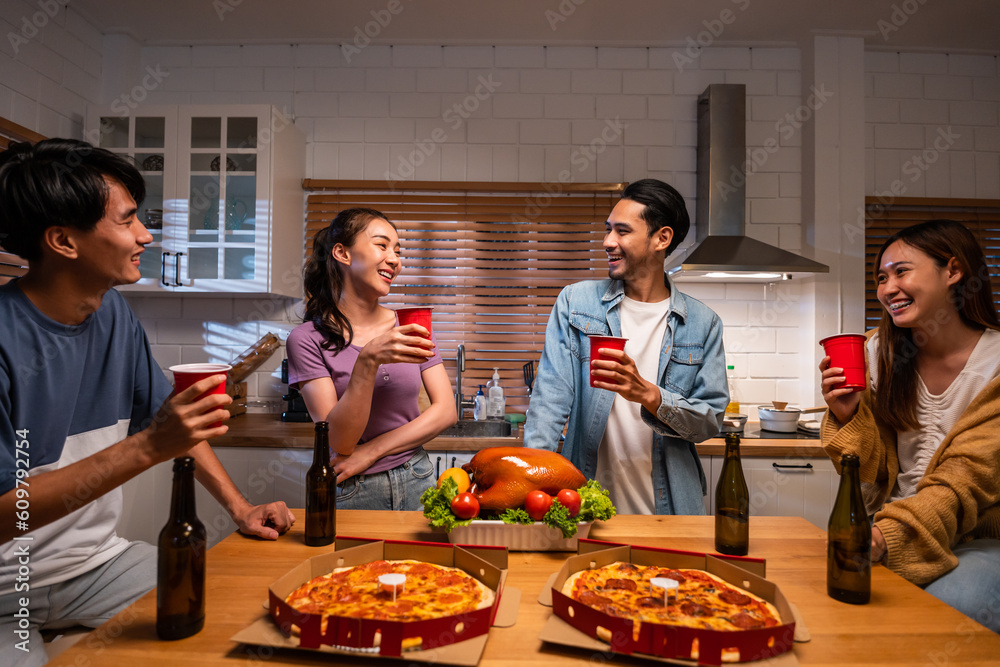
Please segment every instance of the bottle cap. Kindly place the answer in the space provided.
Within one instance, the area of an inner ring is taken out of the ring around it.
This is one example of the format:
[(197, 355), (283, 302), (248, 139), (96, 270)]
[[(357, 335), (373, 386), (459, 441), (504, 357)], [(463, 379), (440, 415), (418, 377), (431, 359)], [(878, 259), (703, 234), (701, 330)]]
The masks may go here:
[(321, 421), (319, 422), (315, 422), (315, 431), (329, 431), (329, 425), (327, 421)]

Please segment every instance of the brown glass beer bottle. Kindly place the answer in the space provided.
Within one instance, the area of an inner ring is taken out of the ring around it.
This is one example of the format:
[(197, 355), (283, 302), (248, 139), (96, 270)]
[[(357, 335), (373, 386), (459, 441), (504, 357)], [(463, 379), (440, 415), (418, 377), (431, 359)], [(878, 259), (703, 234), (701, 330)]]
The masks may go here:
[(749, 545), (749, 493), (742, 468), (739, 448), (740, 442), (739, 434), (728, 432), (725, 436), (726, 447), (724, 460), (715, 495), (716, 510), (715, 515), (715, 549), (720, 553), (731, 555), (747, 555)]
[(841, 459), (841, 479), (837, 495), (828, 525), (828, 564), (827, 581), (828, 595), (834, 599), (853, 604), (865, 604), (869, 602), (871, 589), (871, 530), (861, 490), (858, 455), (844, 454)]
[(205, 608), (206, 530), (196, 515), (195, 504), (194, 477), (195, 463), (191, 456), (174, 459), (172, 499), (169, 519), (158, 538), (156, 631), (159, 638), (170, 640), (181, 639), (198, 633), (204, 626)]
[(328, 434), (328, 422), (323, 421), (315, 423), (314, 460), (306, 475), (306, 504), (305, 545), (310, 546), (322, 546), (332, 544), (336, 531), (336, 474), (330, 463), (330, 452)]

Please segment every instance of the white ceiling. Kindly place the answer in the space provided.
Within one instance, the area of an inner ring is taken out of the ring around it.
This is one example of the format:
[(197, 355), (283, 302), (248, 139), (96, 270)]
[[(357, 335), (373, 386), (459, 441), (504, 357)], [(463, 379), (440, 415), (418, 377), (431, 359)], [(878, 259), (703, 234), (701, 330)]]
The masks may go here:
[[(863, 35), (870, 49), (933, 50), (955, 52), (1000, 53), (1000, 2), (993, 0), (440, 0), (242, 0), (172, 0), (149, 2), (130, 0), (73, 0), (73, 4), (104, 33), (129, 33), (144, 45), (350, 42), (367, 27), (373, 43), (454, 45), (509, 44), (620, 46), (677, 46), (699, 41), (719, 45), (802, 44), (814, 31)], [(372, 22), (381, 16), (384, 26)]]

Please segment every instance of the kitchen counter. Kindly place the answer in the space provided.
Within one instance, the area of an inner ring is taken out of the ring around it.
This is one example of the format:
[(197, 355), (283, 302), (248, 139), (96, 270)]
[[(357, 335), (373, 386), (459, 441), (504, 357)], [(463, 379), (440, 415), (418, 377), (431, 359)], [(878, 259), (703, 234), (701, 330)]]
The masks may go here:
[[(312, 423), (281, 422), (277, 414), (244, 414), (231, 419), (227, 423), (230, 429), (228, 433), (211, 441), (212, 447), (250, 447), (308, 449), (313, 448), (314, 432)], [(758, 423), (747, 423), (740, 451), (747, 456), (826, 458), (825, 454), (817, 437), (799, 433), (786, 434), (760, 431)], [(522, 438), (519, 432), (518, 436), (487, 438), (438, 437), (425, 444), (424, 448), (429, 451), (477, 451), (484, 448), (499, 446), (521, 446)], [(723, 456), (725, 448), (723, 436), (718, 436), (695, 446), (700, 456)]]

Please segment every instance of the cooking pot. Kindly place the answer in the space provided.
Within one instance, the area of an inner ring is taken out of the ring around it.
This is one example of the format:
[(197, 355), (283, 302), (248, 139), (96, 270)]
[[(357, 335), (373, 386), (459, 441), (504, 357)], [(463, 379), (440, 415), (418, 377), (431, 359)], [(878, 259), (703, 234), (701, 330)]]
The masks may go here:
[(744, 414), (725, 413), (721, 433), (739, 433), (743, 432), (748, 416)]
[(801, 410), (796, 408), (786, 408), (783, 410), (778, 410), (770, 405), (763, 405), (758, 407), (758, 413), (762, 430), (789, 433), (796, 432), (799, 418), (801, 414)]

